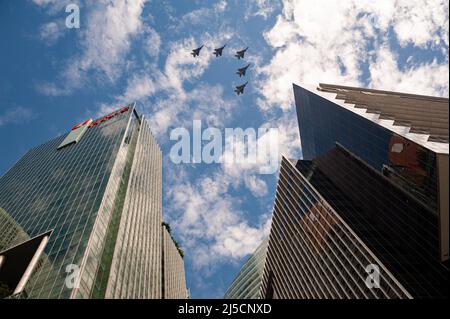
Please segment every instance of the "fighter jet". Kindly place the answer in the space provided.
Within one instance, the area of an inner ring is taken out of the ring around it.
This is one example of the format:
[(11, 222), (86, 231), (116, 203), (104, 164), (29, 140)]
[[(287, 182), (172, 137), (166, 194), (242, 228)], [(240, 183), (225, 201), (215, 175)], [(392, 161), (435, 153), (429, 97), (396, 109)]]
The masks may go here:
[(226, 45), (223, 46), (219, 48), (214, 49), (213, 55), (214, 53), (216, 57), (221, 56), (222, 56), (222, 52)]
[(247, 46), (245, 49), (241, 50), (236, 52), (235, 57), (237, 57), (239, 59), (244, 58), (244, 55), (248, 48)]
[(237, 86), (236, 87), (234, 91), (236, 94), (237, 92), (237, 95), (243, 94), (244, 93), (244, 89), (248, 82), (247, 80), (247, 82), (241, 85)]
[(191, 55), (194, 57), (199, 56), (200, 51), (203, 47), (203, 44), (202, 46), (196, 49), (192, 50)]
[(236, 74), (240, 76), (239, 77), (245, 76), (247, 68), (251, 65), (249, 63), (247, 66), (240, 68), (237, 70)]

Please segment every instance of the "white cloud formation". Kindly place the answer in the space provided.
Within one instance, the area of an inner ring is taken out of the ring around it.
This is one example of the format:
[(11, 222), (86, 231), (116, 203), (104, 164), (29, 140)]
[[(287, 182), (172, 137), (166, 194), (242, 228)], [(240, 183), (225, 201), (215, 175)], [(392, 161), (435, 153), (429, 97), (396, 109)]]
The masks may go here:
[(6, 110), (4, 113), (0, 114), (0, 127), (4, 125), (11, 124), (15, 124), (28, 122), (29, 120), (33, 118), (33, 113), (31, 109), (18, 106), (20, 107), (16, 107)]
[[(275, 49), (274, 55), (269, 63), (258, 68), (259, 80), (257, 86), (262, 97), (258, 102), (261, 109), (266, 112), (272, 109), (290, 110), (293, 104), (292, 83), (301, 83), (316, 84), (320, 82), (331, 83), (344, 83), (348, 85), (362, 85), (363, 65), (370, 64), (369, 83), (374, 86), (382, 84), (384, 89), (404, 88), (409, 84), (417, 93), (448, 94), (448, 77), (441, 76), (448, 68), (448, 2), (432, 0), (402, 1), (374, 1), (358, 0), (305, 1), (284, 0), (283, 5), (283, 13), (278, 16), (276, 24), (265, 33), (266, 42)], [(440, 64), (435, 61), (412, 66), (411, 70), (399, 70), (396, 62), (388, 58), (396, 55), (385, 51), (390, 50), (386, 45), (388, 41), (391, 28), (403, 46), (409, 43), (419, 47), (432, 46), (439, 43), (447, 46), (447, 61)], [(380, 71), (387, 68), (387, 62), (391, 63), (389, 67), (395, 73), (384, 73), (382, 83)], [(404, 86), (396, 85), (400, 81)], [(440, 73), (436, 77), (435, 71)]]
[[(62, 75), (61, 74), (63, 85), (57, 85), (50, 83), (44, 83), (38, 86), (38, 90), (42, 93), (50, 95), (59, 95), (68, 94), (74, 89), (86, 85), (87, 74), (90, 70), (96, 72), (98, 78), (113, 82), (120, 76), (126, 65), (125, 57), (130, 48), (132, 37), (139, 35), (143, 28), (141, 14), (146, 0), (100, 0), (94, 2), (92, 8), (81, 12), (85, 17), (86, 21), (79, 30), (80, 34), (80, 38), (81, 54), (73, 56), (69, 59)], [(46, 6), (61, 6), (57, 2), (51, 1), (35, 1), (36, 4)]]
[(51, 96), (59, 96), (68, 95), (73, 91), (69, 88), (65, 86), (59, 86), (54, 83), (48, 82), (41, 82), (36, 85), (35, 88), (38, 92), (44, 95)]
[[(122, 94), (115, 97), (116, 103), (129, 103), (136, 101), (143, 103), (145, 113), (149, 114), (149, 119), (154, 133), (159, 136), (167, 132), (169, 127), (179, 126), (190, 127), (193, 119), (204, 120), (208, 125), (221, 126), (226, 120), (230, 118), (232, 109), (236, 106), (236, 100), (224, 98), (224, 88), (219, 84), (210, 84), (199, 82), (195, 88), (188, 91), (185, 87), (186, 83), (193, 83), (199, 79), (208, 68), (213, 56), (209, 54), (201, 54), (195, 59), (190, 54), (191, 49), (199, 46), (199, 43), (203, 43), (205, 47), (201, 50), (212, 51), (215, 39), (225, 40), (232, 37), (232, 33), (225, 32), (213, 35), (207, 33), (203, 34), (198, 43), (191, 37), (168, 44), (169, 50), (162, 70), (151, 64), (146, 71), (133, 76), (128, 81), (126, 89)], [(157, 93), (161, 94), (150, 102), (150, 98)], [(102, 104), (101, 111), (109, 110)]]
[[(277, 172), (282, 155), (291, 158), (299, 158), (299, 140), (298, 125), (295, 115), (290, 113), (286, 113), (260, 124), (260, 128), (265, 129), (265, 132), (260, 132), (256, 128), (256, 148), (258, 155), (255, 160), (250, 157), (239, 158), (237, 154), (246, 154), (248, 145), (244, 140), (235, 139), (234, 136), (224, 136), (229, 139), (225, 141), (234, 147), (224, 150), (221, 160), (224, 173), (238, 186), (242, 181), (248, 189), (256, 196), (260, 195), (264, 190), (261, 178), (252, 182), (247, 178), (256, 174), (273, 174)], [(273, 167), (273, 171), (268, 169)]]
[[(233, 191), (246, 195), (245, 188), (259, 201), (267, 198), (269, 190), (266, 180), (275, 181), (275, 175), (260, 175), (258, 170), (262, 163), (243, 162), (230, 165), (223, 164), (209, 173), (196, 178), (178, 172), (183, 170), (180, 166), (169, 166), (177, 172), (168, 178), (169, 183), (168, 192), (170, 208), (164, 212), (169, 215), (173, 221), (176, 231), (190, 255), (190, 259), (195, 267), (204, 269), (213, 267), (218, 262), (233, 262), (251, 253), (268, 234), (270, 227), (270, 211), (261, 210), (259, 224), (250, 224), (248, 220), (248, 212), (240, 206), (244, 200), (255, 200), (249, 196), (233, 195)], [(270, 143), (277, 143), (280, 153), (289, 157), (298, 158), (298, 128), (295, 119), (286, 113), (280, 118), (269, 120), (261, 125), (266, 128), (275, 127), (279, 129), (278, 138)], [(258, 137), (259, 141), (273, 138), (269, 133)], [(240, 149), (245, 146), (238, 143), (234, 146)]]
[(179, 19), (178, 24), (175, 25), (174, 28), (180, 30), (188, 26), (203, 25), (207, 25), (217, 21), (222, 14), (223, 14), (227, 7), (227, 1), (223, 0), (220, 0), (210, 7), (202, 7), (198, 9), (193, 10), (185, 14)]
[(148, 76), (144, 74), (138, 75), (133, 75), (128, 81), (127, 87), (124, 93), (120, 98), (121, 102), (127, 103), (141, 100), (151, 95), (158, 89), (157, 84), (153, 79)]
[(64, 26), (60, 23), (58, 23), (54, 21), (45, 24), (41, 26), (40, 31), (40, 38), (45, 41), (48, 45), (51, 45), (55, 43), (64, 33)]
[(177, 232), (191, 255), (194, 266), (199, 268), (212, 265), (219, 261), (231, 261), (242, 257), (252, 252), (268, 234), (270, 223), (270, 215), (262, 213), (259, 222), (255, 225), (250, 225), (245, 216), (244, 212), (239, 210), (237, 200), (228, 194), (233, 183), (229, 176), (220, 171), (214, 174), (202, 176), (196, 180), (191, 182), (184, 181), (176, 183), (169, 191), (171, 198), (172, 207), (175, 211), (172, 219)]
[(202, 83), (190, 91), (183, 92), (180, 94), (169, 94), (164, 97), (156, 99), (156, 101), (151, 107), (151, 112), (149, 115), (149, 120), (151, 124), (152, 130), (158, 137), (168, 136), (168, 128), (181, 126), (187, 128), (191, 128), (193, 120), (202, 120), (203, 124), (210, 126), (221, 127), (225, 121), (230, 119), (232, 114), (231, 111), (236, 105), (236, 101), (224, 97), (224, 88), (220, 85), (212, 85)]
[(64, 8), (70, 3), (74, 3), (79, 5), (80, 0), (32, 0), (33, 3), (49, 12), (50, 14), (54, 15), (58, 13), (64, 12)]
[(268, 194), (268, 188), (266, 182), (260, 178), (259, 178), (255, 175), (246, 175), (244, 179), (246, 187), (250, 190), (255, 197), (262, 197)]
[(141, 14), (144, 6), (145, 0), (103, 0), (96, 2), (96, 8), (88, 14), (86, 29), (83, 33), (82, 45), (84, 49), (82, 55), (77, 59), (70, 63), (69, 79), (76, 81), (83, 76), (83, 74), (91, 69), (97, 70), (104, 74), (108, 79), (113, 80), (119, 75), (124, 58), (130, 47), (131, 37), (142, 30)]
[(437, 46), (444, 44), (448, 45), (449, 32), (448, 23), (448, 15), (449, 5), (448, 0), (397, 0), (395, 4), (395, 12), (392, 18), (392, 23), (398, 39), (401, 45), (405, 45), (411, 43), (418, 47)]
[(244, 18), (247, 20), (252, 17), (257, 16), (259, 16), (265, 19), (267, 19), (273, 12), (279, 8), (280, 2), (281, 1), (275, 0), (252, 0), (247, 2), (247, 6), (245, 16)]
[(400, 70), (397, 63), (397, 57), (388, 47), (380, 47), (377, 52), (374, 61), (371, 61), (369, 67), (371, 75), (370, 86), (375, 88), (392, 90), (396, 91), (416, 94), (419, 92), (426, 95), (441, 96), (449, 96), (448, 76), (449, 72), (448, 64), (439, 64), (435, 60), (430, 63), (424, 63), (417, 65), (413, 65), (405, 70)]
[(159, 54), (161, 43), (161, 38), (159, 34), (152, 28), (151, 27), (147, 27), (146, 32), (145, 48), (150, 57), (157, 57)]
[[(203, 54), (207, 51), (211, 51), (213, 47), (212, 42), (212, 38), (209, 34), (207, 38), (211, 43), (206, 43), (202, 54), (194, 59), (190, 54), (190, 50), (201, 45), (192, 38), (184, 39), (184, 40), (172, 43), (170, 47), (170, 52), (166, 59), (164, 70), (164, 74), (165, 78), (163, 82), (165, 89), (175, 89), (179, 95), (184, 93), (183, 84), (184, 80), (192, 82), (202, 75), (209, 65), (212, 56), (209, 54)], [(221, 38), (227, 37), (226, 35), (222, 35)], [(202, 39), (201, 43), (203, 44), (204, 40)]]
[(300, 158), (300, 142), (297, 117), (296, 112), (293, 108), (291, 111), (285, 112), (279, 116), (270, 119), (261, 125), (267, 128), (273, 127), (278, 129), (278, 137), (276, 141), (272, 141), (272, 143), (277, 143), (278, 147), (279, 155), (283, 155), (288, 158), (294, 158), (292, 159)]

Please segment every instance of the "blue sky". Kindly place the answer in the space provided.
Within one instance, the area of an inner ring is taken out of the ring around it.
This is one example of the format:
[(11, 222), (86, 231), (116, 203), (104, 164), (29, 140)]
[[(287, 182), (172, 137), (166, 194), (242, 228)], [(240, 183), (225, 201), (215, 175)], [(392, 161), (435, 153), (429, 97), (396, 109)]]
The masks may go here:
[[(65, 132), (75, 124), (87, 118), (106, 114), (126, 103), (137, 101), (141, 112), (146, 115), (162, 148), (164, 157), (164, 217), (171, 223), (175, 236), (184, 248), (188, 285), (194, 298), (221, 297), (243, 262), (268, 233), (277, 174), (263, 175), (258, 173), (258, 165), (248, 164), (226, 166), (219, 164), (173, 164), (168, 156), (174, 142), (169, 139), (171, 130), (179, 126), (191, 130), (193, 119), (202, 120), (203, 127), (232, 128), (278, 127), (278, 146), (280, 154), (295, 158), (302, 156), (293, 104), (292, 83), (334, 83), (443, 96), (448, 96), (448, 1), (427, 0), (345, 1), (256, 0), (250, 1), (225, 0), (211, 1), (102, 0), (96, 1), (30, 0), (0, 2), (0, 37), (3, 43), (0, 57), (0, 175), (30, 148)], [(65, 6), (73, 2), (80, 6), (80, 29), (65, 28)], [(232, 87), (243, 82), (234, 72), (247, 62), (253, 63), (245, 79), (250, 81), (243, 96), (236, 97)], [(244, 62), (233, 57), (234, 50), (250, 46)], [(228, 44), (221, 58), (212, 56), (212, 48)], [(199, 59), (190, 57), (190, 50), (205, 43)]]

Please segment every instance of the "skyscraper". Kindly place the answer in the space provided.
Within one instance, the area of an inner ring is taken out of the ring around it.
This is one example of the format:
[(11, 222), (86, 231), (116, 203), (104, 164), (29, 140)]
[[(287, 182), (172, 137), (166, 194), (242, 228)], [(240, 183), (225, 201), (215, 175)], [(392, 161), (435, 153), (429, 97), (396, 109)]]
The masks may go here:
[(187, 292), (183, 257), (183, 253), (175, 242), (167, 228), (164, 226), (162, 230), (163, 234), (163, 283), (163, 299), (188, 299), (188, 290)]
[(260, 291), (266, 257), (268, 240), (266, 238), (257, 248), (253, 254), (249, 257), (227, 290), (224, 297), (226, 299), (257, 299), (261, 298)]
[(262, 291), (265, 298), (442, 298), (448, 295), (448, 99), (376, 90), (322, 84), (317, 88), (294, 86), (303, 156), (303, 161), (282, 159), (276, 196)]
[[(70, 132), (30, 150), (8, 171), (0, 179), (0, 207), (3, 215), (8, 215), (0, 220), (0, 238), (8, 232), (8, 239), (2, 239), (3, 246), (11, 246), (19, 243), (24, 233), (31, 238), (48, 231), (52, 232), (41, 259), (48, 261), (36, 268), (20, 296), (34, 298), (162, 298), (163, 241), (162, 228), (162, 158), (160, 149), (144, 117), (138, 114), (133, 104), (94, 121), (88, 120), (73, 127)], [(15, 238), (9, 229), (12, 221), (18, 230)]]

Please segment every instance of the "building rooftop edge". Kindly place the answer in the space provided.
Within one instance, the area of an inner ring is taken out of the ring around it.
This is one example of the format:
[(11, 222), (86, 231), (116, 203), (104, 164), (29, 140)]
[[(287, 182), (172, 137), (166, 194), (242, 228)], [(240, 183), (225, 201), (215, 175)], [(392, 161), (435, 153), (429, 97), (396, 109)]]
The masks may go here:
[[(428, 141), (430, 134), (413, 133), (409, 133), (410, 127), (408, 126), (394, 125), (394, 120), (380, 119), (378, 114), (367, 113), (365, 109), (355, 107), (355, 104), (350, 103), (346, 103), (342, 100), (336, 99), (337, 94), (335, 93), (326, 92), (319, 90), (320, 82), (316, 85), (303, 83), (293, 83), (293, 87), (300, 87), (333, 103), (360, 116), (397, 134), (430, 150), (436, 153), (448, 155), (449, 153), (449, 143)], [(353, 87), (347, 87), (348, 89), (370, 91), (376, 93), (389, 94), (402, 95), (411, 97), (426, 98), (428, 99), (433, 97), (396, 92), (376, 90)], [(448, 101), (448, 99), (444, 98), (435, 97), (435, 99), (442, 99)], [(345, 88), (344, 86), (336, 85), (336, 88)], [(331, 84), (325, 84), (329, 86)]]

